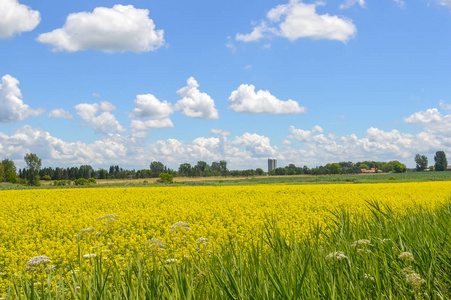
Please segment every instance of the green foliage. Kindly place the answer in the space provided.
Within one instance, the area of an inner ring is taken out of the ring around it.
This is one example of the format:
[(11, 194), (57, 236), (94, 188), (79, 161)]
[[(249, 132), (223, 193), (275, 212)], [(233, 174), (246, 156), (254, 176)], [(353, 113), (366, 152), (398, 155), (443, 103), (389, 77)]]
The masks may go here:
[(327, 164), (326, 167), (328, 171), (329, 174), (341, 174), (342, 169), (340, 165), (337, 163), (333, 163), (331, 164)]
[(42, 178), (42, 180), (49, 181), (53, 179), (48, 175), (44, 175)]
[(382, 166), (382, 171), (386, 173), (390, 172), (390, 171), (398, 173), (402, 173), (406, 172), (407, 169), (406, 166), (398, 161), (390, 161)]
[(157, 182), (162, 183), (173, 183), (173, 175), (165, 173), (161, 173), (160, 175), (160, 179), (158, 180), (157, 181)]
[(446, 155), (444, 151), (437, 151), (434, 157), (435, 163), (435, 171), (445, 171), (447, 168), (447, 164), (448, 166)]
[(88, 180), (84, 178), (80, 178), (75, 180), (74, 179), (74, 184), (78, 186), (79, 185), (86, 185), (88, 184)]
[(358, 168), (360, 169), (364, 169), (368, 170), (369, 169), (368, 165), (367, 165), (363, 163), (361, 163)]
[(97, 184), (96, 180), (93, 178), (88, 178), (88, 184)]
[(54, 186), (64, 186), (68, 185), (70, 186), (72, 181), (70, 180), (55, 180), (53, 183)]
[(414, 159), (416, 163), (416, 170), (419, 171), (423, 171), (427, 168), (428, 162), (428, 160), (426, 156), (424, 155), (416, 154)]
[(397, 179), (393, 176), (391, 176), (390, 175), (389, 180), (395, 180)]
[(0, 183), (4, 181), (4, 167), (1, 163), (0, 166)]
[[(16, 291), (17, 299), (223, 299), (396, 299), (451, 299), (451, 245), (448, 240), (451, 235), (451, 203), (433, 211), (420, 207), (395, 214), (390, 207), (382, 207), (376, 202), (367, 202), (370, 212), (363, 216), (341, 209), (331, 212), (328, 226), (311, 225), (312, 231), (309, 236), (295, 237), (277, 227), (278, 219), (268, 219), (265, 226), (256, 239), (244, 242), (232, 239), (221, 246), (217, 245), (211, 253), (193, 251), (185, 258), (172, 262), (161, 260), (158, 254), (131, 249), (124, 269), (100, 256), (87, 260), (73, 260), (69, 269), (57, 265), (54, 271), (42, 271), (43, 279), (40, 284), (35, 285), (38, 276), (19, 276), (7, 273), (5, 278), (13, 282), (9, 290)], [(57, 279), (61, 273), (68, 275), (61, 278)], [(150, 262), (146, 264), (143, 258)]]
[(40, 185), (40, 179), (39, 174), (38, 176), (41, 167), (42, 161), (36, 154), (32, 153), (29, 153), (25, 155), (24, 159), (27, 166), (27, 175), (26, 179), (28, 179), (30, 185)]

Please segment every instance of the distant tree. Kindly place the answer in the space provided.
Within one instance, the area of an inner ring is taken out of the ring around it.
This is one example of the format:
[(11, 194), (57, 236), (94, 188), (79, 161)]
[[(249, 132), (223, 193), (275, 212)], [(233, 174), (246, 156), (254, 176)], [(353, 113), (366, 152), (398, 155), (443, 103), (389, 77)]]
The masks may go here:
[(41, 167), (42, 161), (36, 154), (32, 153), (27, 153), (24, 157), (25, 162), (27, 166), (27, 181), (28, 179), (30, 185), (38, 185), (40, 184), (39, 179), (40, 181), (39, 172)]
[(406, 166), (398, 161), (390, 161), (382, 166), (382, 171), (384, 172), (388, 172), (392, 171), (397, 173), (401, 173), (406, 172), (407, 169)]
[(263, 169), (259, 168), (258, 168), (254, 171), (256, 171), (257, 175), (261, 176), (261, 175), (265, 174), (264, 173)]
[(218, 162), (212, 162), (211, 167), (211, 168), (213, 172), (216, 171), (220, 172), (221, 166), (220, 168), (220, 163)]
[(337, 163), (326, 164), (327, 172), (330, 174), (341, 174), (342, 169), (340, 165)]
[(165, 168), (165, 167), (162, 162), (157, 161), (153, 161), (150, 165), (150, 169), (152, 173), (152, 176), (157, 177), (159, 176), (159, 174), (164, 172)]
[(219, 162), (220, 166), (220, 172), (222, 176), (227, 176), (228, 172), (227, 166), (227, 162), (228, 161), (222, 160)]
[(359, 170), (364, 169), (368, 170), (369, 168), (367, 164), (363, 163), (362, 162), (359, 166)]
[(0, 183), (4, 181), (4, 167), (1, 163), (0, 166)]
[(4, 180), (11, 183), (18, 183), (19, 181), (19, 179), (17, 173), (12, 169), (8, 169), (6, 173), (6, 176)]
[(434, 171), (435, 170), (434, 165), (430, 165), (432, 166), (429, 166), (429, 170), (432, 171)]
[(414, 159), (416, 163), (416, 170), (419, 171), (423, 171), (427, 168), (428, 162), (428, 160), (426, 156), (424, 155), (416, 154)]
[(446, 155), (444, 151), (437, 151), (434, 157), (435, 163), (435, 171), (445, 171), (447, 168), (447, 160)]

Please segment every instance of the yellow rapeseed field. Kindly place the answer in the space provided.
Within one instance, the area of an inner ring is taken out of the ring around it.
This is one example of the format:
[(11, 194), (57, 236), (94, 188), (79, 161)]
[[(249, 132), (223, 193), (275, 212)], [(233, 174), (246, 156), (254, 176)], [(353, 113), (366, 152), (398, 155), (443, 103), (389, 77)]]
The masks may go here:
[[(266, 220), (276, 219), (280, 229), (298, 236), (307, 234), (311, 224), (326, 222), (331, 210), (344, 207), (364, 215), (368, 209), (365, 201), (375, 200), (382, 204), (388, 204), (396, 211), (403, 211), (416, 205), (432, 208), (447, 201), (451, 191), (451, 184), (447, 182), (428, 182), (424, 183), (405, 183), (344, 185), (277, 185), (198, 187), (87, 188), (83, 189), (49, 189), (0, 191), (0, 273), (6, 276), (23, 273), (30, 258), (41, 255), (48, 257), (53, 265), (63, 267), (71, 262), (88, 259), (91, 253), (119, 262), (127, 259), (128, 251), (153, 251), (167, 259), (181, 259), (189, 256), (192, 251), (209, 251), (224, 244), (230, 240), (245, 243), (260, 235)], [(0, 290), (6, 286), (6, 281), (0, 275)]]

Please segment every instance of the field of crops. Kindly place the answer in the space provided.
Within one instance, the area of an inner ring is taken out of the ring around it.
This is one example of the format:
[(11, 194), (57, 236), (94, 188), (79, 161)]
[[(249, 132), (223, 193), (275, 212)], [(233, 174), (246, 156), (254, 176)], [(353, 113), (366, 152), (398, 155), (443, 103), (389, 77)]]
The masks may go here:
[[(110, 267), (122, 274), (139, 259), (149, 272), (159, 265), (176, 264), (189, 264), (193, 261), (205, 261), (231, 248), (248, 249), (261, 244), (261, 251), (275, 248), (271, 241), (263, 239), (268, 237), (268, 226), (273, 226), (289, 245), (297, 241), (316, 238), (316, 242), (327, 239), (337, 225), (336, 219), (347, 213), (350, 222), (363, 224), (373, 216), (368, 203), (377, 203), (382, 207), (388, 205), (393, 215), (401, 216), (416, 209), (420, 206), (431, 212), (449, 202), (451, 187), (449, 182), (415, 183), (342, 185), (279, 185), (196, 187), (107, 188), (0, 191), (0, 297), (6, 297), (30, 290), (24, 279), (45, 280), (46, 272), (53, 272), (55, 282), (37, 282), (48, 287), (47, 293), (53, 292), (63, 285), (63, 281), (73, 285), (72, 289), (67, 286), (58, 292), (74, 298), (77, 294), (74, 272), (105, 272)], [(34, 265), (28, 261), (34, 256), (46, 256), (51, 262)], [(102, 289), (101, 298), (116, 295), (114, 291)], [(375, 232), (367, 232), (359, 239), (375, 239)], [(397, 249), (393, 255), (398, 256), (404, 248), (398, 245), (389, 248)], [(185, 298), (180, 294), (173, 294), (173, 298)], [(84, 290), (93, 287), (85, 282)], [(134, 280), (139, 277), (137, 273), (128, 280)], [(210, 291), (202, 297), (213, 297)], [(334, 260), (341, 254), (337, 253), (330, 258)], [(36, 266), (39, 276), (31, 271)], [(364, 245), (373, 244), (377, 241), (369, 241)], [(370, 245), (359, 250), (369, 250)]]

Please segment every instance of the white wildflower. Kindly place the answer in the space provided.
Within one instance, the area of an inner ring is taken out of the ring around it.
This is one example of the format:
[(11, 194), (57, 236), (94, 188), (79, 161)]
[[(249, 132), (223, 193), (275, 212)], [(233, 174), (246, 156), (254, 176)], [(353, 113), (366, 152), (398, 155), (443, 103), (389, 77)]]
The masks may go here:
[(105, 235), (101, 232), (96, 232), (95, 235), (98, 236), (102, 236)]
[(369, 274), (364, 274), (364, 278), (368, 280), (374, 281), (374, 277)]
[(108, 249), (104, 249), (100, 251), (103, 253), (107, 253), (112, 251)]
[(357, 252), (363, 254), (373, 253), (372, 252), (372, 251), (368, 249), (357, 249)]
[(96, 257), (96, 254), (92, 253), (90, 254), (86, 254), (82, 256), (85, 258), (92, 258)]
[(341, 251), (336, 251), (338, 252), (331, 253), (324, 258), (327, 260), (335, 259), (339, 261), (342, 260), (347, 259), (347, 256)]
[(177, 262), (177, 259), (173, 258), (175, 259), (167, 259), (166, 262), (169, 263), (173, 263)]
[(54, 265), (52, 265), (48, 267), (44, 270), (48, 271), (52, 271), (56, 269), (56, 266)]
[(407, 261), (414, 261), (414, 257), (413, 257), (412, 253), (408, 252), (402, 252), (398, 257), (399, 259)]
[(28, 267), (24, 270), (27, 272), (31, 272), (36, 271), (36, 268), (34, 267)]
[(209, 239), (208, 241), (208, 238), (204, 238), (200, 237), (199, 239), (198, 237), (196, 244), (203, 244), (208, 243)]
[(371, 241), (370, 241), (366, 239), (363, 239), (355, 241), (354, 242), (351, 246), (354, 247), (358, 246), (356, 245), (363, 246), (370, 245)]
[(46, 256), (36, 256), (32, 258), (25, 264), (28, 266), (33, 266), (35, 267), (41, 265), (41, 264), (50, 263), (50, 259)]
[(148, 244), (150, 249), (153, 250), (159, 251), (161, 250), (165, 250), (166, 245), (160, 240), (155, 238), (151, 238), (153, 239), (148, 240), (147, 244)]
[(380, 241), (383, 243), (390, 241), (392, 239), (387, 239), (385, 238)]
[(93, 232), (96, 230), (92, 228), (87, 228), (85, 229), (80, 230), (80, 233), (84, 233)]
[(406, 282), (412, 286), (413, 288), (418, 289), (422, 286), (421, 285), (425, 283), (426, 281), (423, 279), (422, 279), (420, 275), (416, 273), (413, 273), (406, 275)]
[(108, 214), (97, 218), (97, 220), (100, 220), (108, 218), (108, 219), (117, 218), (120, 216), (118, 215), (112, 214)]
[(174, 223), (171, 227), (170, 233), (171, 233), (175, 231), (180, 229), (181, 230), (187, 230), (191, 229), (189, 228), (187, 223), (183, 222), (178, 222)]
[(111, 243), (106, 244), (109, 246), (114, 246), (115, 244), (111, 242)]

